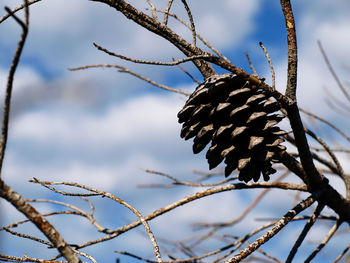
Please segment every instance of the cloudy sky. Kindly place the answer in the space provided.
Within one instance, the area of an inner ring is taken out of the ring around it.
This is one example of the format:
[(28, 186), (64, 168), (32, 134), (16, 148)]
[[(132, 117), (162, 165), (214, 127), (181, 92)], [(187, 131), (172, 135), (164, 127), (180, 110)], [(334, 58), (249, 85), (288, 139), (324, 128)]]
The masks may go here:
[[(197, 188), (161, 189), (137, 189), (136, 184), (167, 182), (161, 178), (147, 174), (140, 169), (146, 168), (164, 172), (183, 179), (195, 178), (190, 169), (208, 170), (203, 154), (193, 156), (190, 142), (180, 140), (176, 115), (184, 103), (186, 97), (161, 90), (126, 74), (110, 69), (91, 69), (72, 73), (67, 68), (98, 63), (112, 63), (126, 66), (160, 83), (176, 88), (191, 91), (196, 85), (177, 67), (162, 67), (146, 65), (137, 65), (110, 57), (93, 46), (94, 42), (114, 52), (140, 59), (169, 61), (173, 58), (183, 58), (182, 54), (165, 41), (136, 25), (106, 5), (85, 0), (43, 0), (30, 8), (30, 31), (15, 79), (9, 139), (3, 174), (4, 180), (27, 198), (69, 200), (53, 194), (38, 186), (30, 184), (26, 180), (34, 177), (44, 180), (77, 182), (110, 192), (129, 202), (146, 215), (156, 209), (201, 190)], [(236, 65), (251, 72), (243, 51), (247, 50), (259, 74), (271, 82), (269, 67), (258, 43), (262, 41), (270, 53), (276, 72), (277, 89), (283, 91), (285, 87), (287, 50), (284, 23), (279, 1), (263, 0), (237, 0), (205, 1), (188, 1), (193, 13), (197, 31), (218, 49)], [(317, 45), (317, 40), (321, 41), (335, 69), (346, 85), (350, 77), (350, 34), (350, 2), (346, 0), (331, 1), (321, 0), (293, 1), (297, 26), (299, 57), (298, 97), (300, 106), (329, 119), (346, 130), (350, 128), (346, 118), (328, 107), (327, 98), (334, 97), (346, 102), (324, 63)], [(171, 213), (150, 224), (157, 237), (169, 239), (183, 238), (193, 234), (188, 222), (228, 220), (238, 215), (254, 198), (258, 192), (251, 195), (231, 192), (202, 200)], [(113, 262), (116, 257), (114, 250), (126, 250), (152, 257), (152, 248), (144, 233), (143, 228), (139, 229), (110, 242), (88, 250), (102, 262)], [(0, 85), (5, 88), (7, 74), (20, 32), (19, 27), (11, 18), (0, 24)], [(136, 219), (134, 215), (117, 204), (97, 199), (98, 217), (107, 227), (114, 228)], [(71, 228), (65, 227), (71, 224), (71, 218), (52, 218), (69, 242), (78, 242), (103, 236), (98, 234), (82, 220), (76, 220)], [(265, 205), (258, 208), (258, 217), (281, 216), (293, 205), (294, 196), (277, 192), (267, 195)], [(0, 249), (13, 255), (46, 256), (48, 252), (43, 248), (7, 235), (2, 237)], [(8, 223), (22, 217), (12, 208), (1, 200), (2, 221)], [(175, 31), (190, 41), (192, 33), (170, 18), (169, 24)], [(336, 250), (329, 249), (319, 256), (319, 262), (328, 262), (341, 252), (342, 246)], [(258, 224), (253, 217), (235, 230), (247, 233)], [(0, 0), (0, 18), (5, 14), (3, 6), (16, 7), (22, 1)], [(172, 11), (187, 20), (181, 1), (175, 1)], [(197, 78), (203, 80), (195, 68), (189, 63), (182, 65)], [(130, 2), (143, 11), (147, 6), (147, 1), (135, 0)], [(39, 205), (43, 212), (64, 208), (45, 205)], [(322, 239), (328, 228), (313, 234), (315, 240)], [(338, 139), (336, 134), (324, 129), (330, 141)], [(296, 233), (286, 233), (284, 240), (296, 239)], [(154, 1), (157, 7), (164, 9), (167, 1)], [(74, 201), (87, 210), (89, 206), (81, 201)], [(336, 182), (335, 186), (342, 192), (343, 186)], [(309, 241), (309, 249), (316, 245)], [(299, 258), (304, 259), (303, 250)]]

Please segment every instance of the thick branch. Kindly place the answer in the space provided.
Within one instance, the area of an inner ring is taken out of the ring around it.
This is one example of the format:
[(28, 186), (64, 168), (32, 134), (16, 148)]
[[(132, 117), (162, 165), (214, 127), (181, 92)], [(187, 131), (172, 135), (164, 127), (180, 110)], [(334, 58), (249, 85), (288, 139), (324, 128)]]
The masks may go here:
[(293, 100), (296, 100), (296, 96), (297, 74), (297, 46), (295, 26), (294, 18), (292, 8), (289, 0), (280, 0), (280, 1), (285, 19), (287, 33), (288, 49), (288, 71), (287, 82), (286, 95)]

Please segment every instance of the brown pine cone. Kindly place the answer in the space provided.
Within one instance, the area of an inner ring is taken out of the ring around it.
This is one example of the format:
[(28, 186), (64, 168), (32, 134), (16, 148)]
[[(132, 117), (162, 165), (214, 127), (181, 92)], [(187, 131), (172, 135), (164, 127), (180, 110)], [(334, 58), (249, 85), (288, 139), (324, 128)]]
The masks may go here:
[(199, 85), (189, 98), (183, 108), (178, 114), (178, 121), (183, 124), (180, 136), (186, 140), (194, 137), (193, 151), (195, 154), (200, 152), (211, 142), (206, 156), (211, 170), (224, 161), (225, 165), (225, 176), (229, 176), (235, 169), (239, 169), (239, 179), (246, 182), (252, 179), (255, 181), (259, 180), (261, 172), (265, 181), (269, 180), (269, 175), (277, 172), (272, 166), (272, 162), (278, 162), (278, 153), (285, 150), (285, 146), (281, 145), (284, 140), (278, 134), (281, 130), (276, 125), (285, 117), (281, 113), (273, 114), (281, 109), (279, 103), (271, 98), (262, 89), (253, 88), (247, 80), (234, 74), (223, 74), (210, 77), (203, 83)]

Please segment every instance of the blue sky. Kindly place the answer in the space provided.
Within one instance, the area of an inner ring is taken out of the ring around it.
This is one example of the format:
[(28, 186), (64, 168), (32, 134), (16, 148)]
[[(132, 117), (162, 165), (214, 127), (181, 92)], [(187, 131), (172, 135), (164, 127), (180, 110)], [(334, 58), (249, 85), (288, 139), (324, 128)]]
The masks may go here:
[[(93, 69), (77, 72), (67, 71), (71, 67), (99, 63), (114, 63), (126, 66), (165, 85), (192, 91), (195, 86), (187, 76), (177, 67), (159, 67), (147, 65), (137, 65), (109, 57), (94, 48), (91, 43), (95, 42), (114, 52), (140, 59), (169, 61), (173, 58), (183, 58), (182, 54), (165, 41), (132, 23), (120, 14), (102, 4), (83, 0), (43, 0), (31, 7), (30, 32), (15, 80), (8, 149), (5, 160), (3, 176), (5, 181), (28, 198), (71, 200), (53, 194), (38, 186), (30, 184), (25, 180), (35, 177), (43, 180), (62, 181), (75, 181), (113, 193), (134, 205), (145, 215), (156, 209), (201, 190), (197, 188), (159, 189), (137, 189), (136, 184), (160, 182), (164, 180), (145, 173), (139, 168), (147, 168), (164, 172), (184, 179), (193, 178), (190, 169), (208, 170), (204, 155), (192, 155), (191, 142), (180, 140), (179, 134), (181, 127), (177, 122), (176, 115), (184, 103), (184, 97), (161, 90), (134, 78), (111, 69)], [(188, 1), (192, 9), (197, 31), (208, 40), (236, 65), (250, 71), (243, 51), (248, 51), (259, 74), (271, 82), (269, 67), (258, 43), (262, 41), (268, 50), (276, 70), (277, 88), (282, 91), (285, 87), (287, 50), (283, 18), (278, 1), (264, 0), (234, 1), (222, 0), (213, 5), (212, 1)], [(350, 3), (345, 0), (333, 1), (311, 0), (306, 2), (293, 1), (297, 26), (299, 53), (298, 97), (300, 106), (332, 120), (346, 130), (350, 127), (343, 117), (326, 107), (326, 88), (335, 96), (342, 97), (320, 55), (316, 41), (321, 40), (336, 70), (343, 80), (349, 79), (349, 73), (344, 68), (350, 62), (350, 37), (348, 33), (350, 26)], [(230, 220), (239, 214), (259, 192), (250, 194), (229, 192), (212, 197), (178, 209), (150, 223), (156, 237), (171, 239), (186, 237), (192, 234), (189, 222)], [(144, 233), (143, 228), (139, 228), (112, 241), (87, 250), (102, 262), (115, 262), (114, 250), (127, 250), (152, 258), (152, 248)], [(276, 191), (269, 194), (244, 225), (228, 230), (229, 234), (246, 233), (261, 223), (254, 221), (255, 217), (279, 217), (292, 207), (294, 195)], [(20, 32), (18, 25), (9, 19), (0, 25), (0, 83), (4, 88), (8, 69)], [(92, 239), (101, 236), (83, 220), (73, 220), (68, 217), (51, 218), (69, 242)], [(108, 201), (96, 199), (97, 217), (108, 227), (115, 228), (136, 218), (130, 212)], [(54, 253), (32, 243), (2, 235), (2, 250), (21, 257), (24, 252), (30, 256), (44, 256)], [(288, 250), (283, 243), (296, 239), (297, 233), (293, 227), (272, 244), (281, 251), (278, 255), (283, 261)], [(337, 247), (342, 236), (320, 255), (317, 262), (328, 262), (336, 257), (350, 240)], [(14, 221), (22, 216), (1, 200), (2, 221), (6, 223)], [(169, 20), (170, 27), (187, 39), (191, 39), (191, 33), (173, 20)], [(16, 7), (22, 1), (2, 0), (0, 18), (5, 14), (3, 6)], [(314, 240), (321, 240), (328, 229), (327, 226), (311, 233)], [(173, 11), (186, 18), (185, 12), (179, 0), (174, 6)], [(147, 5), (146, 1), (135, 0), (130, 2), (143, 10)], [(200, 75), (192, 65), (188, 63), (183, 66), (200, 79)], [(40, 211), (51, 211), (57, 207), (39, 204)], [(298, 255), (302, 261), (307, 254), (302, 249)], [(341, 192), (343, 186), (334, 179), (334, 184)], [(316, 246), (310, 240), (306, 245), (310, 250)], [(164, 1), (154, 1), (157, 6), (164, 8)], [(88, 209), (84, 202), (76, 200), (77, 204)], [(64, 227), (71, 223), (76, 231)], [(349, 170), (349, 165), (344, 161), (345, 170)], [(220, 244), (210, 243), (213, 247), (218, 248)], [(338, 156), (341, 160), (346, 161), (346, 156)], [(272, 245), (264, 247), (271, 252)]]

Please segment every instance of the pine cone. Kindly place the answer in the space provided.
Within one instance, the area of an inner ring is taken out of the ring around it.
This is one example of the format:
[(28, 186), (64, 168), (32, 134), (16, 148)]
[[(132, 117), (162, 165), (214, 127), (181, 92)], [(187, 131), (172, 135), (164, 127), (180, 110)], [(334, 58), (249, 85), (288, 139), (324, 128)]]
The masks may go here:
[(278, 153), (287, 149), (280, 144), (284, 141), (278, 134), (281, 130), (276, 126), (285, 116), (281, 114), (272, 114), (280, 110), (278, 102), (271, 98), (262, 90), (252, 86), (247, 80), (234, 74), (223, 74), (210, 77), (203, 83), (199, 85), (189, 98), (183, 108), (178, 114), (178, 121), (183, 124), (180, 136), (186, 140), (194, 137), (193, 151), (195, 154), (200, 152), (211, 142), (210, 146), (206, 154), (209, 165), (209, 169), (213, 169), (223, 161), (226, 165), (225, 170), (225, 177), (229, 176), (235, 169), (239, 169), (239, 180), (247, 182), (252, 179), (255, 181), (259, 180), (261, 172), (265, 181), (269, 180), (269, 175), (277, 172), (272, 166), (272, 162), (278, 162)]

